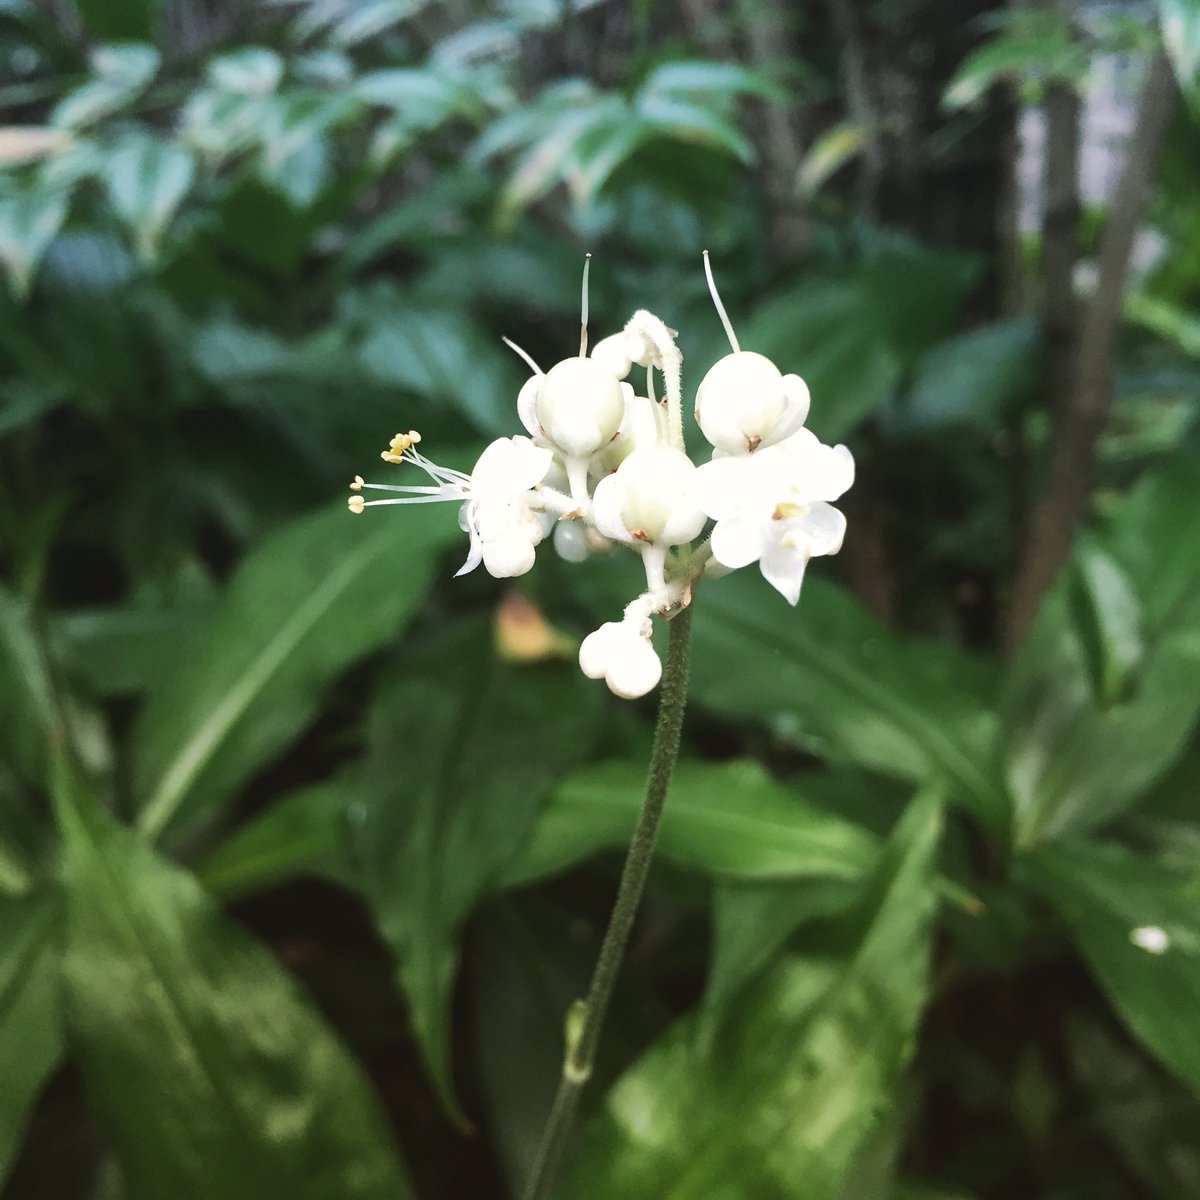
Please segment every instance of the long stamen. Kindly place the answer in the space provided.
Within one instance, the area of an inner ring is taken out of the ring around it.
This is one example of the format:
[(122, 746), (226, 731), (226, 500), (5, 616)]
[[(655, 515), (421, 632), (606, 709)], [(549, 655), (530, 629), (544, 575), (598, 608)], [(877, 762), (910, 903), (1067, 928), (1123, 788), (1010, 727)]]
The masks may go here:
[(585, 357), (587, 353), (588, 339), (587, 327), (588, 323), (589, 295), (589, 279), (591, 255), (589, 251), (585, 257), (581, 294), (581, 315), (580, 358)]
[(544, 373), (532, 357), (522, 348), (507, 337), (502, 337), (500, 340), (526, 362), (536, 376)]
[(704, 266), (710, 294), (719, 315), (732, 348), (735, 353), (740, 353), (740, 347), (727, 314), (718, 293), (713, 275), (708, 251), (704, 249), (703, 254)]

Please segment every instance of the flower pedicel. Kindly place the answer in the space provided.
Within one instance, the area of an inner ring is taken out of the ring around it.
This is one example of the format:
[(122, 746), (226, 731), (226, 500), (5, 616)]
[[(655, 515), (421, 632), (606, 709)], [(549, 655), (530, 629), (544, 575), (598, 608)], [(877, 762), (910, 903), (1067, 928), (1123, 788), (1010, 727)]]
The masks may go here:
[[(710, 369), (697, 391), (695, 417), (713, 449), (711, 460), (697, 467), (684, 452), (680, 357), (672, 330), (650, 312), (637, 311), (620, 333), (604, 338), (587, 355), (587, 264), (584, 271), (579, 355), (562, 360), (544, 373), (520, 348), (508, 343), (535, 372), (518, 393), (517, 410), (529, 435), (497, 439), (484, 450), (470, 474), (438, 466), (415, 449), (422, 439), (416, 430), (396, 435), (380, 457), (391, 464), (417, 466), (433, 482), (419, 485), (371, 484), (356, 476), (348, 506), (356, 514), (371, 506), (456, 501), (471, 548), (459, 575), (482, 565), (495, 577), (521, 576), (533, 566), (537, 547), (550, 533), (560, 557), (577, 562), (617, 542), (642, 556), (647, 590), (630, 602), (620, 620), (607, 622), (582, 641), (580, 669), (626, 699), (644, 695), (657, 685), (663, 668), (651, 641), (652, 616), (670, 617), (691, 602), (691, 587), (701, 575), (716, 575), (757, 562), (764, 579), (795, 605), (810, 558), (839, 551), (846, 519), (831, 503), (853, 484), (854, 460), (846, 446), (825, 446), (804, 425), (809, 409), (809, 390), (799, 375), (785, 375), (764, 355), (741, 350), (715, 286), (706, 252), (703, 260), (709, 288), (733, 350)], [(646, 369), (646, 394), (638, 397), (625, 379), (636, 364)], [(654, 371), (663, 376), (665, 401), (655, 399)], [(363, 490), (392, 495), (367, 501)]]

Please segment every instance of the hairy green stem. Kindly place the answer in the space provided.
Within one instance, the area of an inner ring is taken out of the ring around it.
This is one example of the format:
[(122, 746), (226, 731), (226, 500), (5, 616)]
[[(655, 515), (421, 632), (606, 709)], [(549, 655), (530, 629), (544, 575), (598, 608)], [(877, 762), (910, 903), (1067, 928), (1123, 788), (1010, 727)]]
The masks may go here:
[(591, 1074), (605, 1016), (647, 879), (670, 780), (678, 754), (688, 685), (691, 613), (689, 605), (670, 622), (670, 636), (645, 797), (623, 869), (617, 895), (585, 1001), (577, 1002), (568, 1015), (562, 1076), (524, 1194), (525, 1200), (547, 1200), (571, 1130), (581, 1094)]

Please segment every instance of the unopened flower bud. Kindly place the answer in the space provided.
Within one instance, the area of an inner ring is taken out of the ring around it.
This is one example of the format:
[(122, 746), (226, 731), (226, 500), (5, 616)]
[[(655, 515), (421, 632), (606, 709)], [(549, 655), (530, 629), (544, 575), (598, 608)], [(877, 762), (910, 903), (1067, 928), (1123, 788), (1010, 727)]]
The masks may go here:
[(661, 662), (648, 637), (632, 622), (606, 622), (585, 638), (579, 650), (580, 668), (589, 678), (604, 679), (612, 692), (621, 698), (632, 699), (645, 695), (659, 683), (662, 671)]

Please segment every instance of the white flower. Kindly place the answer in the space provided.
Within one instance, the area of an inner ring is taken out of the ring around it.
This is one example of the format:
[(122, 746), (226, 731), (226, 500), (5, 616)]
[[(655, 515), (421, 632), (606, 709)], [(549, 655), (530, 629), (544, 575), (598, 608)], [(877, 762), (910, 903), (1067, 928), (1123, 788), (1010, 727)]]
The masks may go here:
[(733, 352), (718, 361), (702, 380), (696, 396), (695, 415), (704, 435), (717, 450), (730, 455), (748, 455), (783, 441), (801, 428), (808, 414), (810, 401), (809, 388), (797, 374), (782, 375), (771, 360), (756, 352), (742, 351), (716, 287), (708, 254), (706, 250), (703, 255), (705, 272), (712, 300), (724, 327)]
[(696, 502), (693, 491), (697, 469), (685, 453), (668, 446), (658, 445), (635, 449), (620, 465), (617, 470), (600, 481), (593, 496), (593, 519), (600, 532), (611, 538), (626, 542), (638, 542), (666, 547), (687, 543), (699, 534), (706, 521), (705, 514)]
[(396, 436), (381, 457), (392, 463), (412, 462), (435, 481), (434, 486), (406, 486), (367, 484), (358, 476), (350, 488), (359, 494), (363, 488), (403, 494), (396, 498), (367, 501), (357, 494), (349, 498), (350, 511), (361, 513), (367, 506), (461, 501), (460, 523), (469, 536), (471, 545), (467, 560), (456, 574), (463, 575), (483, 563), (488, 572), (499, 579), (526, 573), (534, 563), (534, 547), (542, 541), (551, 520), (535, 506), (533, 489), (545, 478), (553, 463), (553, 453), (522, 436), (496, 439), (483, 451), (470, 475), (435, 464), (413, 448), (421, 436), (414, 431)]
[(655, 687), (661, 678), (662, 664), (649, 638), (649, 622), (607, 622), (586, 637), (580, 647), (579, 660), (583, 673), (593, 679), (604, 679), (612, 692), (622, 698), (631, 699), (643, 696)]
[(714, 447), (729, 455), (747, 455), (781, 442), (802, 427), (809, 410), (810, 399), (808, 387), (798, 375), (783, 375), (769, 359), (755, 352), (740, 351), (724, 356), (706, 374), (697, 392), (695, 415), (702, 432)]
[(532, 415), (539, 430), (552, 445), (571, 458), (588, 458), (608, 444), (617, 433), (623, 423), (632, 388), (620, 382), (607, 367), (591, 359), (576, 356), (559, 362), (544, 375), (527, 382), (517, 403), (523, 417), (528, 410), (530, 393), (534, 399)]
[(714, 560), (730, 570), (758, 561), (763, 577), (793, 604), (797, 603), (808, 561), (812, 557), (837, 553), (841, 546), (846, 524), (843, 514), (827, 502), (841, 496), (853, 483), (854, 462), (846, 446), (827, 447), (807, 430), (800, 430), (786, 441), (752, 456), (717, 457), (697, 470), (696, 496), (705, 513), (717, 521), (710, 540)]

